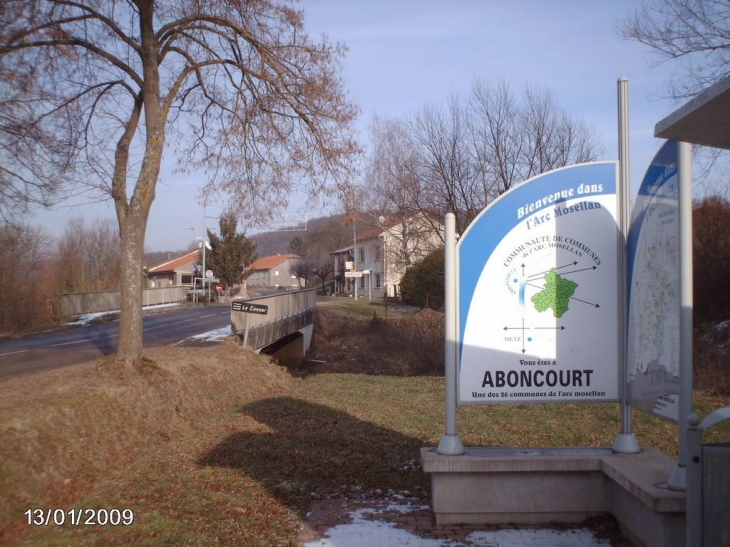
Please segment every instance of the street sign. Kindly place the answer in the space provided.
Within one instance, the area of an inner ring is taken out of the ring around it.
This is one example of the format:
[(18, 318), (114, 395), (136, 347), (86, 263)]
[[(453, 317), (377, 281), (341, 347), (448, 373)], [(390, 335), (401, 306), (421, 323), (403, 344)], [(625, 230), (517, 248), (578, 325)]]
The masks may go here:
[(360, 271), (346, 271), (345, 273), (345, 277), (348, 278), (361, 278), (364, 272)]
[(248, 302), (236, 301), (232, 303), (232, 311), (265, 315), (268, 313), (268, 305), (257, 304)]

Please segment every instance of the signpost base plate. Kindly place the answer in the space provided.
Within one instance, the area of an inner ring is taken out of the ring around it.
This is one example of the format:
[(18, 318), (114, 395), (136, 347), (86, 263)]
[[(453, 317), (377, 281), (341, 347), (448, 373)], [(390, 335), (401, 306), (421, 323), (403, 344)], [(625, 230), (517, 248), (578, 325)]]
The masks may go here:
[(437, 453), (441, 455), (462, 455), (465, 451), (462, 441), (459, 435), (450, 435), (445, 434), (441, 438), (440, 442), (437, 448)]
[(640, 447), (638, 441), (633, 433), (619, 433), (616, 437), (612, 447), (613, 452), (624, 454), (635, 454), (640, 452)]

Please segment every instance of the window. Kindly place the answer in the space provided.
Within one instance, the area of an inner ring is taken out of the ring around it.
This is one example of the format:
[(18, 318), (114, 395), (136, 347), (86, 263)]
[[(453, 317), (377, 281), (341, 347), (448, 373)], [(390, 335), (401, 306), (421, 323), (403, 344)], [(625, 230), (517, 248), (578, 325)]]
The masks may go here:
[(381, 288), (381, 274), (375, 274), (375, 288)]
[(364, 263), (365, 261), (365, 249), (366, 248), (363, 247), (359, 248), (359, 259), (360, 263)]
[(375, 261), (379, 261), (382, 260), (381, 253), (381, 249), (379, 245), (376, 245), (374, 248)]
[(362, 276), (360, 279), (360, 288), (365, 288), (365, 276)]

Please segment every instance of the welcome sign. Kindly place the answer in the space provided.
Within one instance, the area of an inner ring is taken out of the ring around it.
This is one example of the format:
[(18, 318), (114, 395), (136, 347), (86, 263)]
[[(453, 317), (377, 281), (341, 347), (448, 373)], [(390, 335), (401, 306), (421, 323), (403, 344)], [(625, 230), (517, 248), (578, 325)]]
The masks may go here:
[(621, 243), (616, 216), (617, 162), (597, 162), (568, 167), (540, 175), (508, 191), (484, 210), (461, 237), (456, 249), (458, 289), (457, 294), (458, 403), (590, 402), (618, 401), (618, 254)]

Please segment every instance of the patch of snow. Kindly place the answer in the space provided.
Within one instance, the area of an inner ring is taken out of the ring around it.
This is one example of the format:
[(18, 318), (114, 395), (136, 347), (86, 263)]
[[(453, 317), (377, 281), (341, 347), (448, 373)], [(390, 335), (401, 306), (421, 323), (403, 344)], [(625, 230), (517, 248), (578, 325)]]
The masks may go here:
[(421, 538), (406, 530), (397, 529), (393, 523), (367, 520), (363, 517), (367, 510), (360, 509), (351, 513), (352, 523), (338, 525), (326, 531), (326, 537), (313, 541), (304, 544), (304, 547), (372, 547), (377, 546), (400, 547), (446, 547), (452, 543), (445, 543), (441, 540)]
[[(340, 524), (328, 529), (320, 539), (304, 543), (304, 547), (463, 547), (526, 547), (530, 546), (553, 547), (582, 547), (598, 545), (610, 545), (609, 541), (596, 539), (589, 529), (570, 529), (566, 530), (544, 529), (511, 529), (488, 531), (475, 531), (462, 540), (425, 538), (403, 528), (397, 528), (395, 524), (365, 517), (373, 512), (366, 509), (358, 509), (349, 514), (353, 521), (348, 524)], [(419, 507), (391, 504), (387, 507), (387, 511), (397, 511), (403, 514), (415, 511)], [(424, 505), (421, 509), (429, 507)]]
[[(85, 314), (79, 316), (73, 321), (65, 323), (66, 326), (84, 326), (90, 323), (94, 320), (109, 315), (118, 314), (121, 310), (114, 310), (110, 311)], [(179, 306), (179, 303), (171, 303), (167, 304), (164, 304), (148, 306), (143, 307), (143, 311), (162, 308)]]
[(414, 314), (418, 312), (422, 311), (423, 308), (419, 307), (404, 305), (389, 305), (389, 309), (402, 313), (409, 313)]
[(191, 337), (192, 339), (213, 341), (220, 340), (232, 336), (231, 326), (227, 326), (204, 333), (198, 334)]

